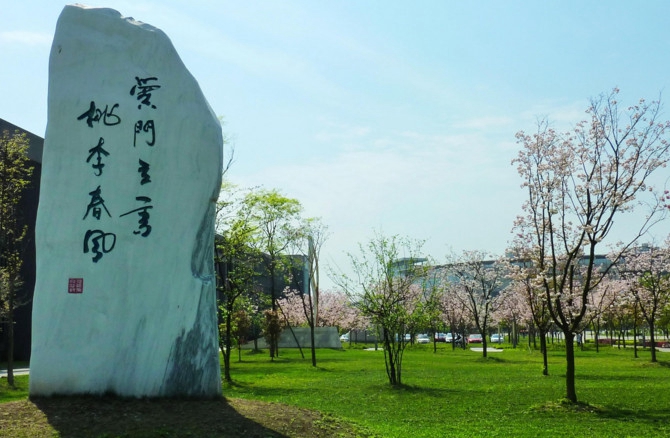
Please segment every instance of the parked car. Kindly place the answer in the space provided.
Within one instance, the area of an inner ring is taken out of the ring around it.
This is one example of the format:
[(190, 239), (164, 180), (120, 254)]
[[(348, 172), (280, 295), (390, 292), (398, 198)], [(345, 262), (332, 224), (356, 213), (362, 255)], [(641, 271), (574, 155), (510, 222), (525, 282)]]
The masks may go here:
[(462, 335), (458, 334), (447, 333), (446, 335), (445, 342), (449, 343), (456, 342), (461, 342), (463, 338)]
[(350, 338), (350, 332), (344, 334), (342, 334), (339, 339), (340, 339), (341, 342), (349, 342)]
[(482, 335), (480, 334), (470, 334), (467, 339), (467, 342), (470, 343), (482, 343)]
[(435, 333), (434, 338), (436, 342), (446, 342), (446, 338), (447, 334), (445, 333)]
[(491, 342), (494, 343), (500, 343), (504, 342), (504, 335), (499, 333), (495, 334), (492, 334), (491, 337)]
[(416, 342), (419, 344), (426, 344), (430, 343), (430, 339), (428, 335), (426, 334), (418, 334), (416, 338)]

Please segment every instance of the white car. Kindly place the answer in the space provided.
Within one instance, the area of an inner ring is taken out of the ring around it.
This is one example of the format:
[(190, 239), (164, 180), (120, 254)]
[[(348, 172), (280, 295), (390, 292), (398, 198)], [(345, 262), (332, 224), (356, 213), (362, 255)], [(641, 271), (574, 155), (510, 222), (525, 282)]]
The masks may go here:
[(491, 337), (491, 342), (494, 343), (500, 343), (504, 342), (504, 334), (496, 333), (498, 334), (492, 334)]
[(339, 338), (341, 342), (349, 342), (350, 338), (350, 333), (346, 333), (342, 335)]
[(428, 335), (426, 334), (418, 334), (416, 338), (416, 342), (419, 344), (426, 344), (430, 343), (430, 339)]

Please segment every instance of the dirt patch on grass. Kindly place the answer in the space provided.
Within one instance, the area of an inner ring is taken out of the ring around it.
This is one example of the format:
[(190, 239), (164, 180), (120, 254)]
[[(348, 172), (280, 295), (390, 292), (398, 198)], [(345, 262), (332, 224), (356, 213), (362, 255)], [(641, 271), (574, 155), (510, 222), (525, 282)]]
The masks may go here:
[(544, 404), (532, 407), (531, 410), (545, 412), (559, 412), (590, 413), (600, 413), (603, 411), (600, 407), (581, 402), (572, 402), (566, 399), (560, 399), (562, 400), (544, 403)]
[(237, 399), (202, 400), (177, 400), (155, 399), (146, 400), (84, 397), (55, 397), (19, 401), (0, 404), (0, 437), (117, 437), (247, 437), (251, 438), (286, 437), (339, 437), (343, 438), (372, 436), (347, 423), (312, 411), (279, 404)]

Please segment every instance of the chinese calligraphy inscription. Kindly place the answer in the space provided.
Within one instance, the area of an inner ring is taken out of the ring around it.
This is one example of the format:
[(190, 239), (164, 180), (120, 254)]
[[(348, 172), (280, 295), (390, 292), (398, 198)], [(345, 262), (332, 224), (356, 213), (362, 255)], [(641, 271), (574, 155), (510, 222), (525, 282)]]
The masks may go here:
[[(117, 240), (117, 232), (106, 232), (100, 229), (88, 229), (84, 235), (83, 253), (92, 253), (92, 262), (98, 263), (104, 255), (110, 252), (115, 248)], [(93, 128), (93, 124), (102, 122), (102, 126), (109, 127), (114, 127), (123, 123), (120, 114), (122, 110), (120, 103), (114, 103), (110, 109), (108, 104), (103, 110), (96, 106), (95, 101), (91, 101), (88, 110), (76, 117), (77, 121), (85, 121), (88, 127)], [(135, 84), (130, 89), (130, 96), (134, 96), (140, 103), (136, 109), (148, 108), (152, 112), (158, 107), (152, 103), (153, 93), (161, 88), (157, 77), (149, 77), (145, 78), (135, 77)], [(146, 195), (135, 196), (135, 201), (140, 201), (142, 205), (117, 216), (122, 218), (134, 213), (138, 215), (138, 226), (131, 234), (146, 238), (151, 234), (152, 228), (150, 224), (150, 210), (154, 208), (151, 198)], [(101, 194), (101, 185), (97, 185), (96, 189), (88, 193), (90, 199), (83, 217), (84, 221), (90, 216), (99, 221), (104, 218), (103, 210), (108, 218), (113, 218)], [(103, 158), (110, 157), (110, 152), (104, 148), (105, 142), (104, 137), (99, 137), (96, 145), (88, 150), (88, 155), (85, 161), (93, 168), (95, 177), (102, 177), (104, 165)], [(137, 148), (138, 135), (145, 135), (145, 144), (153, 149), (156, 143), (156, 132), (154, 120), (138, 120), (133, 127), (133, 149)], [(140, 179), (139, 184), (143, 186), (152, 182), (149, 172), (150, 164), (142, 158), (138, 158)], [(115, 153), (133, 153), (131, 149), (121, 147), (115, 149)]]

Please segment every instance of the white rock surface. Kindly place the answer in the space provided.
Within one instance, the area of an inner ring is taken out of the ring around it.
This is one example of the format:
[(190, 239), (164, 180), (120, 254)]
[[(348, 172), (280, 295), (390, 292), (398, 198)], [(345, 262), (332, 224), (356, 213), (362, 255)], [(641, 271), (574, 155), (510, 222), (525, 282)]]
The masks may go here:
[(58, 21), (50, 57), (49, 76), (48, 122), (44, 147), (40, 202), (36, 228), (37, 279), (34, 297), (30, 395), (115, 393), (124, 396), (172, 396), (215, 397), (221, 394), (212, 252), (214, 211), (221, 179), (222, 143), (221, 127), (195, 80), (186, 69), (167, 36), (157, 28), (123, 17), (115, 10), (66, 5)]

